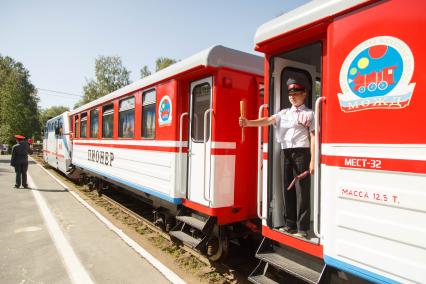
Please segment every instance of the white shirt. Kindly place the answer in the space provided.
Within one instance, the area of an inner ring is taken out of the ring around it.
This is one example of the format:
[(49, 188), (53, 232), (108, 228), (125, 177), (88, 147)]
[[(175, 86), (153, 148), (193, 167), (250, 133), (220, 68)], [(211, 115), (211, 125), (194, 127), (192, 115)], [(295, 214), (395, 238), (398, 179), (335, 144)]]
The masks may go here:
[[(306, 105), (302, 105), (298, 107), (293, 106), (290, 108), (284, 109), (272, 116), (276, 117), (274, 126), (276, 130), (276, 136), (277, 142), (281, 144), (281, 149), (294, 148), (310, 148), (310, 143), (309, 139), (310, 135), (310, 132), (315, 130), (315, 126), (314, 115), (313, 111), (305, 106)], [(299, 122), (302, 116), (310, 120), (310, 124), (308, 127)]]

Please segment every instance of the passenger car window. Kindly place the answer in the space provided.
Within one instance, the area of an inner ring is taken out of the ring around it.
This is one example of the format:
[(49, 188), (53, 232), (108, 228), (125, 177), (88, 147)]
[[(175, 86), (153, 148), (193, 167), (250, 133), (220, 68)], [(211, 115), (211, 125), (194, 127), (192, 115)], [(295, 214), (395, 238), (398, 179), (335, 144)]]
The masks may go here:
[(75, 115), (75, 124), (74, 133), (74, 137), (77, 138), (79, 137), (79, 120), (78, 115)]
[(98, 110), (96, 109), (90, 111), (90, 137), (93, 138), (97, 138), (98, 136), (98, 119), (99, 121), (98, 114)]
[(152, 90), (147, 92), (143, 93), (142, 102), (142, 137), (144, 138), (148, 138), (152, 139), (155, 138), (155, 132), (156, 118), (155, 120), (156, 114), (156, 90)]
[(87, 113), (83, 113), (84, 114), (81, 114), (80, 131), (80, 138), (86, 138), (87, 136)]
[[(206, 110), (210, 108), (211, 102), (210, 103), (211, 97), (211, 88), (209, 83), (202, 83), (202, 84), (195, 86), (193, 90), (193, 101), (192, 105), (193, 105), (192, 109), (193, 115), (192, 114), (193, 119), (191, 132), (192, 140), (195, 142), (204, 142), (204, 114)], [(210, 132), (210, 127), (208, 127), (206, 140), (209, 140)], [(210, 116), (208, 116), (207, 125), (210, 126)]]
[(120, 101), (119, 112), (119, 137), (122, 138), (133, 138), (134, 136), (134, 128), (135, 106), (135, 99), (136, 98), (132, 97)]
[(113, 104), (111, 104), (103, 107), (103, 111), (102, 128), (102, 137), (105, 138), (111, 138), (113, 137), (114, 117), (114, 111)]

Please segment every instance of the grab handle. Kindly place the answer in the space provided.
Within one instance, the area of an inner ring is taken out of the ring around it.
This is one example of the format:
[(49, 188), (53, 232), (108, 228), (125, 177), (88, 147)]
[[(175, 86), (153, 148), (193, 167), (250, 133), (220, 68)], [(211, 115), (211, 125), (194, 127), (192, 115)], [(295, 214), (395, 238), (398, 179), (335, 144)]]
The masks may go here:
[(319, 171), (321, 162), (320, 159), (320, 133), (321, 131), (319, 122), (322, 114), (321, 102), (325, 101), (326, 97), (319, 97), (315, 103), (315, 153), (314, 176), (314, 210), (313, 215), (314, 213), (313, 224), (314, 233), (319, 239), (321, 236), (319, 229), (319, 200), (320, 202), (319, 194), (320, 190), (319, 181), (320, 175)]
[(204, 139), (203, 137), (204, 151), (203, 155), (204, 157), (204, 161), (203, 180), (203, 196), (206, 201), (210, 202), (210, 186), (209, 189), (209, 194), (207, 198), (206, 193), (206, 188), (205, 190), (206, 179), (206, 147), (208, 139), (207, 138), (207, 115), (213, 111), (213, 109), (209, 108), (211, 109), (207, 109), (204, 114)]
[(182, 191), (182, 177), (183, 175), (181, 171), (182, 169), (182, 146), (183, 140), (182, 142), (183, 120), (184, 116), (188, 115), (188, 112), (185, 112), (181, 114), (180, 119), (179, 146), (179, 163), (178, 167), (179, 179), (179, 191), (180, 193), (185, 195), (186, 197), (186, 190), (184, 191)]
[[(258, 166), (257, 171), (258, 175), (257, 184), (257, 214), (260, 219), (267, 219), (262, 215), (261, 206), (262, 202), (263, 182), (263, 176), (262, 165), (263, 161), (262, 157), (263, 157), (262, 136), (262, 126), (258, 126)], [(268, 108), (268, 104), (264, 104), (260, 106), (258, 114), (258, 119), (262, 118), (262, 116), (264, 108)]]

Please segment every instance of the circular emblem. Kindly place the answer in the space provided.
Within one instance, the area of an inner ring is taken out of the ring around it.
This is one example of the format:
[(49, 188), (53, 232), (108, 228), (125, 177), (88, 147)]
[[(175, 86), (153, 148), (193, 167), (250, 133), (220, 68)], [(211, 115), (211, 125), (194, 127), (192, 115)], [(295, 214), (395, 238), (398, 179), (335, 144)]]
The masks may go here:
[[(387, 103), (397, 102), (399, 104), (407, 101), (407, 94), (411, 91), (406, 87), (409, 85), (414, 69), (414, 59), (411, 51), (407, 44), (397, 38), (389, 36), (379, 36), (367, 40), (358, 45), (349, 53), (341, 67), (339, 79), (342, 93), (338, 95), (342, 109), (352, 105), (354, 111), (366, 108), (370, 109), (376, 107), (385, 108)], [(376, 101), (375, 105), (369, 104)], [(377, 102), (382, 102), (379, 106)]]
[(345, 60), (342, 66), (340, 76), (340, 83), (343, 93), (351, 93), (361, 98), (380, 96), (384, 96), (390, 92), (399, 84), (408, 84), (412, 76), (414, 68), (414, 63), (413, 56), (409, 47), (402, 41), (394, 37), (386, 36), (382, 36), (369, 39), (360, 44), (351, 51)]
[(172, 105), (171, 100), (169, 96), (164, 96), (161, 100), (159, 106), (159, 124), (162, 125), (166, 124), (170, 124), (172, 120)]

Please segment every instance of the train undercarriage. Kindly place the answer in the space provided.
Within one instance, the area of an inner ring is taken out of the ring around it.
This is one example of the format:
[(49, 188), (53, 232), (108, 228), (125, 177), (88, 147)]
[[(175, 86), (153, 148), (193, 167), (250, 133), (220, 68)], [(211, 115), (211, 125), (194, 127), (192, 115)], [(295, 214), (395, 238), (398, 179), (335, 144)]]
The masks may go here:
[(129, 187), (125, 185), (110, 181), (99, 175), (79, 169), (76, 169), (71, 176), (78, 184), (85, 187), (91, 191), (96, 191), (99, 197), (106, 191), (117, 190), (130, 194), (135, 198), (152, 207), (152, 224), (170, 235), (172, 240), (178, 244), (187, 246), (197, 251), (206, 256), (209, 260), (214, 262), (222, 260), (227, 257), (229, 250), (230, 242), (245, 246), (249, 246), (253, 251), (257, 248), (259, 241), (256, 232), (258, 225), (250, 221), (243, 223), (237, 223), (222, 225), (217, 224), (217, 219), (213, 216), (209, 216), (192, 210), (181, 205), (172, 204), (156, 197)]

